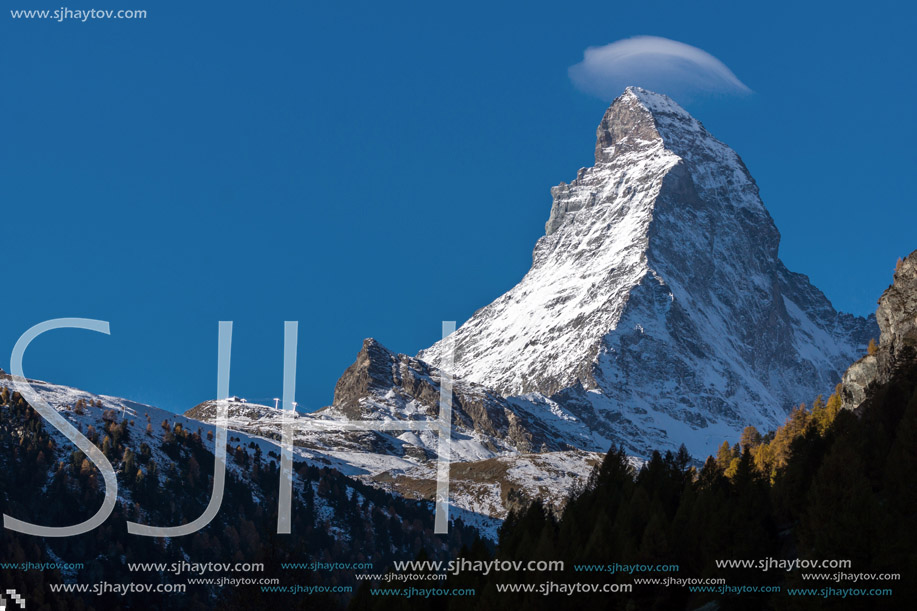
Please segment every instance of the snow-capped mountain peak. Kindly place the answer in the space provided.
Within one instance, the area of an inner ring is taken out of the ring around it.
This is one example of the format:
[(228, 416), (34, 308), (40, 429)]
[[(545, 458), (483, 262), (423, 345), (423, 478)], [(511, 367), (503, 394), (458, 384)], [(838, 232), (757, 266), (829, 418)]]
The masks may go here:
[[(831, 390), (846, 365), (860, 354), (875, 331), (875, 321), (837, 313), (825, 297), (803, 276), (789, 272), (778, 259), (779, 233), (759, 196), (757, 185), (739, 156), (670, 98), (634, 87), (612, 102), (597, 129), (594, 167), (579, 170), (575, 180), (552, 188), (553, 202), (545, 233), (536, 243), (531, 270), (514, 288), (478, 312), (455, 332), (455, 374), (510, 396), (534, 392), (571, 401), (581, 421), (593, 423), (593, 431), (643, 456), (651, 447), (675, 447), (683, 441), (699, 457), (749, 423), (768, 430), (781, 421), (790, 405)], [(440, 342), (417, 355), (423, 361), (440, 364), (442, 346)]]

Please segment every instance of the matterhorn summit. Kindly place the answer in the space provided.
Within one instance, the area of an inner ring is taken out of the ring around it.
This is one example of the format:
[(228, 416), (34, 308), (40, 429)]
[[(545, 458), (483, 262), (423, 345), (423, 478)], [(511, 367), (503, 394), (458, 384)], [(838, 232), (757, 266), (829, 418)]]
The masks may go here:
[[(669, 97), (631, 86), (611, 104), (598, 127), (594, 167), (579, 170), (575, 180), (552, 188), (553, 202), (544, 235), (536, 242), (531, 269), (515, 287), (476, 313), (455, 332), (455, 376), (569, 414), (589, 428), (597, 446), (618, 442), (638, 456), (685, 443), (693, 455), (702, 459), (724, 439), (735, 438), (744, 426), (754, 425), (764, 432), (782, 422), (792, 405), (832, 390), (846, 367), (864, 353), (869, 339), (878, 334), (875, 321), (838, 312), (806, 276), (788, 271), (778, 257), (780, 234), (759, 196), (757, 185), (738, 155)], [(417, 354), (419, 359), (440, 367), (442, 342)]]

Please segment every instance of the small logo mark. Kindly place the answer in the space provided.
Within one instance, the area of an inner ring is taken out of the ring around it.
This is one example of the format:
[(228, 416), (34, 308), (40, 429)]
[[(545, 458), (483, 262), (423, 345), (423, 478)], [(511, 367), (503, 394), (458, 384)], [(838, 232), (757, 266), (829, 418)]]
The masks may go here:
[(12, 600), (14, 602), (19, 605), (20, 608), (25, 609), (25, 601), (23, 597), (18, 594), (15, 590), (11, 589), (6, 589), (6, 595), (0, 595), (0, 611), (6, 611), (8, 604), (6, 596), (8, 595)]

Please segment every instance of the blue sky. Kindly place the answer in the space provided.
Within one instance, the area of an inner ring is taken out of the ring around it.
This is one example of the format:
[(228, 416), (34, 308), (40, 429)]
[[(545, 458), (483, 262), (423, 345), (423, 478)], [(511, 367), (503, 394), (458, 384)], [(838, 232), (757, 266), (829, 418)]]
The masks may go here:
[[(26, 328), (49, 318), (76, 316), (110, 320), (112, 335), (62, 330), (36, 340), (26, 357), (26, 374), (182, 411), (215, 394), (217, 320), (235, 320), (231, 392), (256, 399), (277, 396), (281, 389), (283, 320), (300, 320), (298, 401), (309, 409), (330, 403), (335, 381), (370, 335), (397, 352), (413, 353), (438, 339), (442, 319), (462, 320), (512, 286), (525, 272), (551, 206), (549, 188), (591, 164), (595, 128), (608, 102), (578, 90), (567, 75), (586, 49), (641, 34), (664, 37), (703, 49), (723, 62), (755, 94), (699, 97), (684, 104), (709, 130), (742, 154), (783, 237), (781, 255), (790, 269), (808, 274), (839, 309), (866, 315), (889, 282), (896, 258), (917, 248), (917, 207), (914, 203), (914, 10), (887, 3), (691, 3), (615, 2), (515, 3), (279, 2), (264, 3), (95, 0), (84, 8), (148, 9), (146, 21), (28, 22), (4, 16), (0, 44), (3, 132), (0, 148), (4, 296), (0, 326), (0, 366), (7, 370), (13, 343)], [(10, 0), (10, 8), (58, 8), (60, 2)]]

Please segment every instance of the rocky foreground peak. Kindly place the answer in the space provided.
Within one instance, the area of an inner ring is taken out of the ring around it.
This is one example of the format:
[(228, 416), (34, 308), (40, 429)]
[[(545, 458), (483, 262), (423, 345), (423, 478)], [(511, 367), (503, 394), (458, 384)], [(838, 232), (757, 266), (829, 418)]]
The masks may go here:
[[(333, 406), (350, 419), (358, 420), (364, 417), (363, 411), (360, 405), (360, 400), (375, 392), (385, 392), (401, 378), (399, 361), (395, 355), (373, 338), (366, 338), (354, 362), (339, 379), (335, 387)], [(434, 403), (430, 396), (431, 408)]]
[[(437, 420), (440, 416), (440, 388), (442, 377), (440, 370), (416, 358), (392, 352), (374, 339), (366, 339), (354, 362), (337, 381), (332, 405), (318, 413), (326, 417), (348, 420)], [(464, 380), (454, 380), (452, 397), (452, 422), (457, 434), (467, 434), (475, 437), (489, 451), (515, 450), (525, 452), (567, 448), (573, 445), (559, 435), (540, 419), (525, 411), (530, 406), (511, 403), (494, 391)]]

